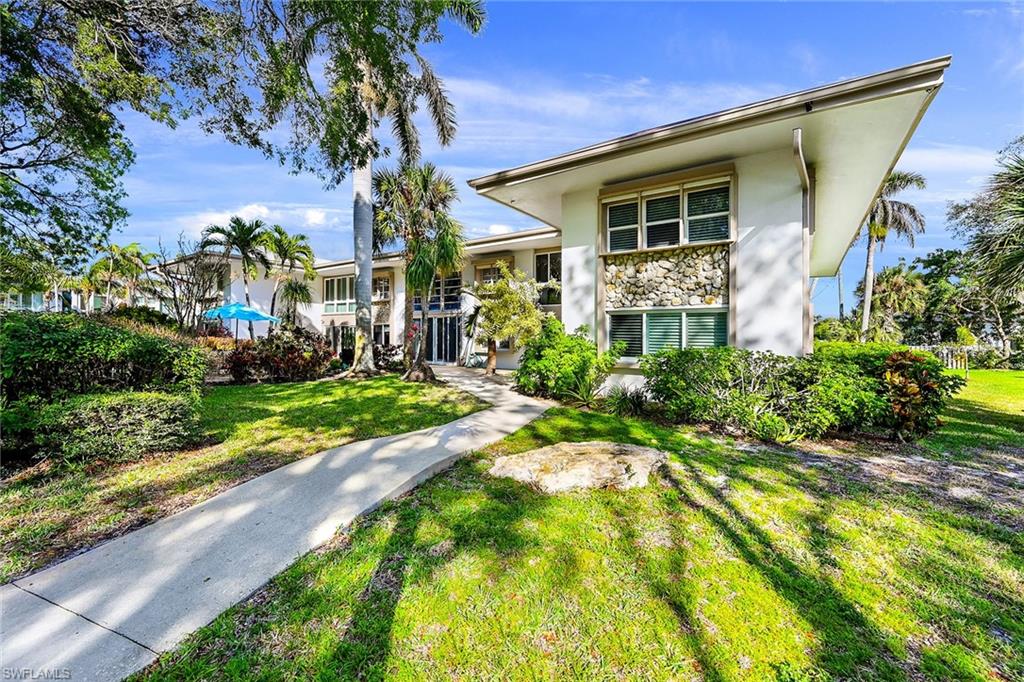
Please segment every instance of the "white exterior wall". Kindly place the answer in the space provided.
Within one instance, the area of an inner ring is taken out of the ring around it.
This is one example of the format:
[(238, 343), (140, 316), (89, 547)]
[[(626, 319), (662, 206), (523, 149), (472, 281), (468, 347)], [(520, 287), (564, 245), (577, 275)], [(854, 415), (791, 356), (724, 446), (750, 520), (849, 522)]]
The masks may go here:
[(596, 337), (596, 316), (598, 252), (599, 227), (598, 222), (598, 198), (596, 190), (566, 194), (562, 196), (562, 293), (561, 318), (566, 330), (570, 333), (582, 325), (588, 326), (592, 337)]
[(801, 355), (803, 347), (803, 278), (802, 193), (790, 150), (776, 151), (735, 160), (738, 183), (738, 240), (734, 288), (735, 296), (736, 346), (752, 350), (769, 350), (780, 354)]
[(394, 277), (392, 284), (391, 319), (391, 326), (390, 337), (392, 345), (402, 345), (405, 331), (404, 324), (404, 310), (406, 293), (404, 265), (394, 267), (393, 273)]

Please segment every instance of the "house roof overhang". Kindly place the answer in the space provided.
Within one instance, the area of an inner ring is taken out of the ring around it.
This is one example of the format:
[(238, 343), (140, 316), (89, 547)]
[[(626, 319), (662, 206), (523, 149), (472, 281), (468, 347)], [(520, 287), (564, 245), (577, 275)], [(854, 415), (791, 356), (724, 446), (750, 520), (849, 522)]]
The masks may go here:
[[(471, 180), (469, 184), (479, 193), (560, 229), (562, 195), (681, 169), (728, 161), (757, 153), (792, 149), (794, 128), (801, 128), (803, 153), (815, 176), (815, 232), (810, 250), (811, 276), (834, 276), (889, 171), (894, 167), (925, 111), (943, 83), (943, 73), (952, 61), (949, 55), (896, 69), (815, 88), (627, 135), (551, 158)], [(779, 170), (793, 175), (794, 184), (800, 180), (793, 163)]]

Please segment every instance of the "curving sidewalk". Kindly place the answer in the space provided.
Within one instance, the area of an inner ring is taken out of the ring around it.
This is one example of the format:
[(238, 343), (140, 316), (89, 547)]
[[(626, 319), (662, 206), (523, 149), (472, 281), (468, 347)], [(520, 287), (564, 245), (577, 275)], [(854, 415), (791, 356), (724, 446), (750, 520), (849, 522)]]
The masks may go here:
[(0, 675), (7, 679), (119, 680), (145, 666), (290, 565), (298, 557), (330, 539), (336, 531), (387, 499), (398, 496), (445, 468), (466, 453), (490, 444), (539, 417), (549, 405), (512, 392), (500, 378), (488, 379), (477, 372), (459, 368), (436, 368), (439, 376), (491, 403), (492, 407), (439, 427), (349, 444), (300, 460), (240, 485), (202, 503), (11, 584), (0, 587)]

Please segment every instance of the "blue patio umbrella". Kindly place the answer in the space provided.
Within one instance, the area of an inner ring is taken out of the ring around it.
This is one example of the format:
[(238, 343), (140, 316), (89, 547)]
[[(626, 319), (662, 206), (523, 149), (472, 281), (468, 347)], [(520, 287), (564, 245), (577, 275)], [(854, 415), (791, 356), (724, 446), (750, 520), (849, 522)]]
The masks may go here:
[(254, 308), (235, 302), (214, 308), (203, 313), (203, 317), (207, 319), (234, 319), (236, 323), (235, 337), (237, 341), (238, 325), (238, 320), (251, 321), (265, 321), (279, 323), (281, 318), (266, 314)]

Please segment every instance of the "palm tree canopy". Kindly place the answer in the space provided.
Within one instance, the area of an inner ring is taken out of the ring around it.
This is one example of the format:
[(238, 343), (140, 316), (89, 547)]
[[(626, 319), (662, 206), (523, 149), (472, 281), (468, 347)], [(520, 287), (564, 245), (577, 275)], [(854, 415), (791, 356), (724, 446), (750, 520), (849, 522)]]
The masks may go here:
[(458, 196), (457, 188), (451, 176), (429, 163), (418, 165), (406, 164), (396, 170), (381, 170), (374, 175), (375, 213), (374, 219), (375, 241), (378, 249), (401, 242), (409, 260), (406, 276), (410, 289), (423, 290), (429, 287), (437, 274), (445, 275), (460, 269), (463, 257), (463, 230), (461, 224), (451, 216), (450, 211)]
[[(316, 278), (314, 267), (315, 262), (314, 253), (305, 234), (289, 234), (283, 227), (275, 224), (261, 235), (260, 241), (261, 245), (268, 255), (274, 259), (281, 270), (282, 276), (288, 277), (292, 271), (302, 268), (305, 279), (310, 280)], [(267, 276), (272, 275), (268, 269)]]
[(924, 233), (925, 228), (925, 218), (913, 204), (893, 199), (893, 197), (909, 189), (926, 189), (926, 179), (917, 172), (895, 170), (887, 177), (879, 196), (871, 207), (866, 221), (867, 231), (883, 244), (890, 232), (905, 239), (912, 248), (914, 246), (916, 234)]
[(270, 262), (262, 248), (265, 233), (269, 230), (267, 226), (262, 220), (257, 219), (246, 221), (238, 216), (232, 216), (227, 226), (211, 225), (204, 230), (199, 246), (200, 250), (213, 249), (222, 249), (225, 256), (236, 254), (241, 258), (243, 271), (251, 278), (256, 276), (257, 266), (261, 266), (268, 271), (271, 266)]
[(989, 186), (989, 192), (995, 203), (995, 217), (998, 222), (994, 229), (980, 231), (970, 240), (970, 251), (979, 263), (982, 277), (985, 283), (997, 290), (1008, 294), (1019, 293), (1024, 289), (1024, 159), (1019, 152), (1011, 152), (999, 160), (999, 169), (992, 177)]

